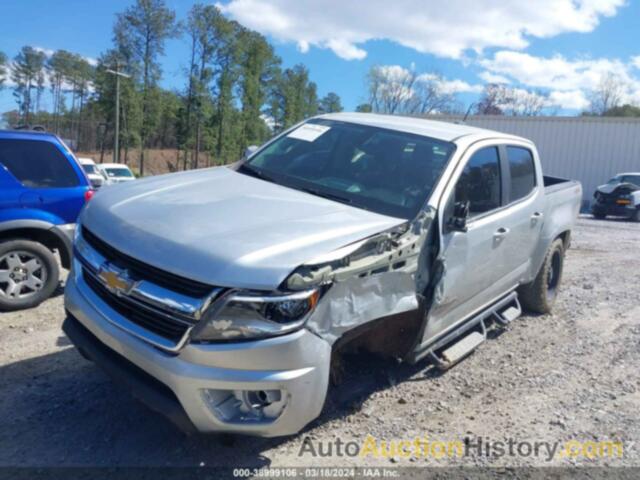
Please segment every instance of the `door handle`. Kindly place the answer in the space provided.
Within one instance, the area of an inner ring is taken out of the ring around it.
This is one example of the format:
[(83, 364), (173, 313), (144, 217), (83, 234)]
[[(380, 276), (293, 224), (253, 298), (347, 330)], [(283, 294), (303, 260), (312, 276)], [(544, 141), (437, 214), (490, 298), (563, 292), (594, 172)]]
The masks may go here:
[(505, 237), (509, 232), (511, 230), (507, 229), (509, 228), (501, 227), (494, 233), (494, 237), (497, 239), (501, 239)]
[(531, 217), (531, 218), (535, 220), (540, 219), (543, 217), (543, 213), (539, 212), (534, 212)]

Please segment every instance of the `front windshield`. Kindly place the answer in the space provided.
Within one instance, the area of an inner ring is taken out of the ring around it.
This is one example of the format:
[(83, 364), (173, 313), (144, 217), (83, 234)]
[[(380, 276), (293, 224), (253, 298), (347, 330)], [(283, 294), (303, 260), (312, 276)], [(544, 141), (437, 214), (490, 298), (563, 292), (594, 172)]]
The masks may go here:
[(239, 171), (250, 174), (293, 188), (306, 191), (378, 213), (408, 219), (413, 219), (430, 194), (455, 148), (453, 144), (423, 136), (351, 123), (321, 119), (313, 119), (278, 139), (240, 166)]
[(640, 175), (625, 175), (621, 177), (621, 183), (630, 183), (635, 185), (640, 186)]
[(87, 174), (98, 174), (96, 166), (92, 164), (83, 164), (82, 167)]
[(127, 169), (121, 168), (106, 168), (107, 175), (110, 177), (129, 178), (133, 176), (131, 172)]
[(607, 183), (612, 184), (625, 183), (629, 183), (640, 186), (640, 175), (619, 175), (613, 178)]

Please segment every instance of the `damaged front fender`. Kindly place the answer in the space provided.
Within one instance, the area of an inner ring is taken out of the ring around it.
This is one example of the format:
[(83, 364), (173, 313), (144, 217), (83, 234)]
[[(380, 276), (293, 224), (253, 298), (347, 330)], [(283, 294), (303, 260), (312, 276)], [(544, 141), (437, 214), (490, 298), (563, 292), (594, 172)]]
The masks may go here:
[(421, 212), (416, 219), (401, 226), (347, 246), (312, 260), (297, 268), (286, 280), (286, 289), (291, 290), (301, 290), (313, 287), (323, 287), (324, 294), (316, 309), (306, 322), (306, 328), (332, 344), (346, 332), (359, 326), (380, 318), (416, 310), (419, 306), (418, 296), (427, 286), (429, 279), (429, 262), (425, 261), (425, 244), (435, 223), (436, 211), (431, 208)]

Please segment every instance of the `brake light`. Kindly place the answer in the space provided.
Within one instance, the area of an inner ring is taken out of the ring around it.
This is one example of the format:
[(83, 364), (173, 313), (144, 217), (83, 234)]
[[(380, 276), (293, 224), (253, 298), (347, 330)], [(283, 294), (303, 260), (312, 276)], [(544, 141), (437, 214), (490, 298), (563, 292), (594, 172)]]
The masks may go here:
[(84, 194), (84, 198), (85, 202), (88, 202), (94, 196), (95, 192), (94, 190), (90, 189), (88, 190), (86, 190)]

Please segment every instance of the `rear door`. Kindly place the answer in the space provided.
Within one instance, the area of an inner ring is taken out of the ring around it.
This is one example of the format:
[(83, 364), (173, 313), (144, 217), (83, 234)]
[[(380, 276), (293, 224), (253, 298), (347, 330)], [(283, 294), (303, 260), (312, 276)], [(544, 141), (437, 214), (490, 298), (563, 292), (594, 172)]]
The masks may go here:
[(17, 202), (20, 208), (44, 211), (55, 217), (57, 222), (74, 223), (85, 201), (84, 197), (88, 184), (86, 177), (71, 154), (48, 138), (38, 138), (34, 136), (28, 139), (15, 137), (0, 139), (0, 165), (20, 184), (21, 188), (16, 188)]
[(529, 280), (528, 276), (531, 270), (531, 264), (534, 250), (538, 244), (544, 220), (543, 216), (545, 203), (543, 182), (541, 172), (537, 172), (536, 165), (540, 164), (534, 160), (535, 151), (529, 146), (525, 144), (507, 144), (502, 147), (502, 153), (507, 163), (505, 189), (505, 204), (508, 233), (504, 237), (505, 260), (509, 274), (508, 283), (521, 283)]

